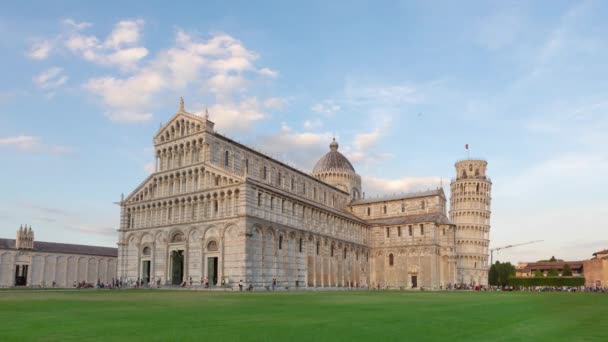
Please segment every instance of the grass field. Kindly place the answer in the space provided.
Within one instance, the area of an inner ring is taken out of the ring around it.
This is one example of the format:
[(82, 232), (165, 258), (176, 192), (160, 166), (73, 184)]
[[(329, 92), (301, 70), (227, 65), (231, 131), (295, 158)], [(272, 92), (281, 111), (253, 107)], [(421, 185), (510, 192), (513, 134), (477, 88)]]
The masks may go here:
[(309, 292), (287, 293), (234, 293), (149, 290), (98, 291), (62, 292), (0, 292), (0, 341), (42, 340), (49, 341), (77, 340), (82, 341), (146, 340), (159, 341), (209, 340), (218, 341), (401, 341), (406, 340), (471, 341), (608, 341), (608, 295), (579, 293), (485, 293), (463, 292)]

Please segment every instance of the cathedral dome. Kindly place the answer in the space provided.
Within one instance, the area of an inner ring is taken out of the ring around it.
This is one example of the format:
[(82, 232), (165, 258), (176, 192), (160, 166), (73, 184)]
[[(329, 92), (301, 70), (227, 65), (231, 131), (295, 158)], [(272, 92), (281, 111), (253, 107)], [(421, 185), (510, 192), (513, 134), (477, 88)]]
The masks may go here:
[(323, 172), (332, 170), (335, 171), (343, 171), (355, 173), (355, 171), (352, 165), (346, 157), (338, 151), (338, 144), (334, 138), (330, 145), (330, 151), (319, 160), (316, 164), (313, 170), (313, 174), (317, 174)]

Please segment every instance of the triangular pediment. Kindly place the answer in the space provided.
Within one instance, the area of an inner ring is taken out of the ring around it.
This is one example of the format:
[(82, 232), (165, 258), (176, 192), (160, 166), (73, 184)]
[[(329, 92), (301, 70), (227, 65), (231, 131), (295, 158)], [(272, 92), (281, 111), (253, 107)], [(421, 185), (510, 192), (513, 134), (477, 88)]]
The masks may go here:
[(203, 118), (194, 114), (183, 111), (178, 111), (169, 121), (160, 127), (154, 138), (154, 142), (157, 144), (167, 142), (181, 137), (199, 132), (203, 132), (205, 129), (205, 124), (206, 120)]
[[(122, 201), (127, 204), (153, 199), (158, 199), (159, 195), (154, 193), (155, 186), (159, 185), (159, 180), (168, 177), (170, 178), (184, 176), (188, 174), (199, 172), (199, 176), (205, 173), (212, 177), (220, 177), (217, 186), (214, 179), (208, 179), (207, 182), (201, 182), (201, 186), (195, 192), (208, 190), (226, 185), (227, 181), (231, 184), (235, 184), (244, 181), (243, 177), (233, 173), (203, 162), (198, 164), (177, 169), (160, 172), (156, 172), (150, 175)], [(184, 194), (174, 193), (166, 196), (184, 195)]]

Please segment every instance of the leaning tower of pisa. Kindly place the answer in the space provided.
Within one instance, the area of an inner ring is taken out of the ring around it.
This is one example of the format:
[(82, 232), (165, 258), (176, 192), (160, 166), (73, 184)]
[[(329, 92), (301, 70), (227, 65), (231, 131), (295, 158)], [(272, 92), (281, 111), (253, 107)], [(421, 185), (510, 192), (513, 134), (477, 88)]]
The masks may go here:
[(455, 164), (456, 176), (451, 182), (450, 219), (456, 226), (457, 282), (462, 283), (487, 285), (488, 281), (489, 237), (490, 232), (491, 196), (491, 181), (486, 175), (487, 161), (477, 159), (468, 159), (459, 161)]

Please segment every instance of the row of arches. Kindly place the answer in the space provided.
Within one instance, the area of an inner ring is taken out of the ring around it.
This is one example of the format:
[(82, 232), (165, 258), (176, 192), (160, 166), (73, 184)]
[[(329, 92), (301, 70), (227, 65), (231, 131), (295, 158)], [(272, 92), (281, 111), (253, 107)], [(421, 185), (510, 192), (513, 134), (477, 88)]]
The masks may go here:
[(367, 262), (369, 257), (368, 250), (363, 246), (311, 233), (287, 229), (276, 229), (271, 226), (264, 226), (256, 223), (251, 230), (251, 237), (248, 243), (248, 253), (252, 260), (253, 275), (251, 282), (256, 286), (269, 286), (274, 278), (280, 286), (295, 286), (296, 282), (299, 286), (320, 287), (336, 287), (357, 286), (366, 284), (368, 275)]
[(491, 183), (483, 181), (479, 182), (466, 182), (458, 181), (453, 183), (452, 182), (451, 191), (452, 195), (477, 195), (490, 196), (491, 190)]
[(208, 147), (201, 138), (179, 143), (175, 143), (171, 146), (167, 146), (157, 149), (155, 155), (155, 166), (157, 171), (164, 171), (189, 165), (204, 161), (208, 150)]
[(99, 281), (104, 283), (109, 282), (116, 277), (116, 258), (86, 256), (53, 254), (35, 254), (25, 260), (17, 258), (15, 254), (11, 252), (0, 254), (0, 286), (14, 286), (15, 276), (15, 269), (17, 265), (29, 265), (29, 271), (27, 277), (27, 286), (52, 287), (54, 282), (55, 287), (72, 287), (75, 282), (80, 282), (95, 283)]
[(450, 205), (452, 210), (465, 208), (466, 204), (476, 206), (479, 202), (478, 208), (483, 208), (489, 210), (490, 203), (490, 199), (486, 197), (464, 197), (466, 198), (458, 197), (452, 197), (450, 201)]
[(211, 191), (192, 196), (188, 196), (126, 207), (124, 210), (124, 219), (123, 226), (127, 229), (141, 228), (174, 224), (194, 222), (205, 219), (210, 219), (230, 217), (240, 214), (238, 203), (239, 203), (240, 191), (238, 188), (229, 188), (218, 191)]
[(318, 203), (334, 207), (344, 207), (348, 201), (348, 195), (337, 191), (323, 182), (309, 176), (302, 172), (297, 172), (290, 168), (275, 163), (267, 156), (260, 157), (254, 154), (247, 153), (228, 143), (222, 143), (216, 141), (212, 143), (212, 149), (213, 161), (217, 166), (229, 171), (246, 177), (250, 177), (264, 183), (288, 192), (302, 196)]
[(331, 184), (342, 190), (346, 192), (350, 192), (351, 196), (351, 200), (357, 200), (361, 198), (361, 177), (355, 173), (350, 171), (337, 170), (331, 169), (323, 172), (313, 173), (313, 176), (329, 184)]
[(185, 119), (175, 120), (170, 126), (164, 128), (163, 134), (159, 137), (159, 141), (162, 143), (175, 139), (177, 139), (192, 134), (200, 132), (202, 128), (201, 123)]
[(131, 203), (149, 200), (161, 197), (187, 193), (207, 189), (235, 184), (239, 180), (216, 172), (212, 169), (204, 167), (195, 167), (187, 170), (178, 171), (167, 173), (157, 175), (151, 178), (143, 188), (138, 190), (137, 194), (126, 203)]
[(367, 227), (359, 223), (346, 219), (341, 215), (336, 215), (329, 212), (310, 205), (305, 205), (303, 202), (295, 201), (290, 197), (286, 197), (261, 189), (257, 189), (257, 194), (256, 203), (257, 209), (254, 215), (275, 222), (317, 232), (362, 244), (366, 243)]
[[(241, 271), (233, 266), (243, 262), (244, 235), (243, 228), (233, 222), (228, 222), (223, 224), (214, 224), (203, 226), (186, 226), (154, 231), (135, 232), (123, 235), (125, 243), (121, 244), (120, 277), (133, 281), (140, 279), (150, 283), (177, 284), (191, 279), (199, 285), (203, 278), (208, 276), (210, 285), (218, 285), (222, 279), (236, 279), (245, 275)], [(180, 256), (177, 264), (175, 260), (175, 256)]]

